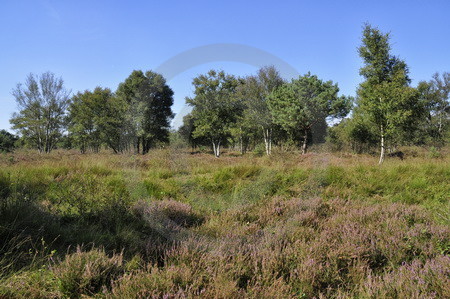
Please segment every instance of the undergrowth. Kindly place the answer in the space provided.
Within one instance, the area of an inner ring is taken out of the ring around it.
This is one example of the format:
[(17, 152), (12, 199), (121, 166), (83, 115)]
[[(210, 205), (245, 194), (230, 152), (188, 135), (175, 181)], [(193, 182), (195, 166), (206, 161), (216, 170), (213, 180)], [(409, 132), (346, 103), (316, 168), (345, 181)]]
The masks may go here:
[(219, 159), (203, 154), (192, 154), (167, 150), (154, 150), (145, 156), (98, 154), (83, 155), (61, 152), (43, 156), (22, 152), (0, 156), (0, 297), (35, 298), (97, 297), (118, 298), (147, 297), (251, 297), (420, 298), (450, 298), (450, 221), (449, 216), (450, 170), (448, 157), (407, 157), (404, 161), (389, 159), (381, 168), (371, 156), (312, 154), (302, 156), (281, 152), (271, 157), (226, 155)]

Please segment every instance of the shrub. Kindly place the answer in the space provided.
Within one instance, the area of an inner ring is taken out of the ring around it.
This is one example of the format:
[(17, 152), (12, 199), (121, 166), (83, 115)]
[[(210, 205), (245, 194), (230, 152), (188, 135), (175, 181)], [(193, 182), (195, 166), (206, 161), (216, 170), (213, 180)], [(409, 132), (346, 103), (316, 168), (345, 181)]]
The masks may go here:
[(14, 150), (15, 146), (15, 144), (18, 139), (17, 137), (10, 133), (5, 130), (0, 130), (0, 153), (3, 152), (10, 152)]
[(409, 263), (405, 263), (396, 270), (379, 275), (369, 275), (363, 285), (362, 294), (364, 297), (375, 298), (450, 298), (450, 256), (439, 256), (438, 257), (424, 261), (416, 260)]
[(0, 298), (64, 298), (63, 294), (58, 290), (58, 281), (52, 271), (43, 268), (38, 270), (22, 272), (0, 281)]
[(168, 199), (170, 200), (165, 200), (149, 202), (141, 201), (137, 202), (132, 209), (134, 214), (140, 218), (145, 220), (148, 224), (152, 224), (162, 226), (166, 229), (174, 230), (178, 230), (181, 228), (186, 228), (198, 225), (203, 222), (203, 218), (195, 213), (189, 205), (184, 203)]
[(93, 295), (103, 290), (109, 289), (112, 281), (116, 279), (124, 273), (124, 268), (121, 254), (116, 254), (109, 258), (103, 250), (95, 249), (84, 252), (79, 246), (76, 252), (67, 256), (62, 262), (54, 266), (52, 270), (55, 276), (59, 281), (60, 291), (65, 295), (71, 298), (77, 298), (81, 295)]
[(442, 156), (438, 149), (435, 147), (431, 147), (428, 153), (428, 157), (431, 158), (442, 158)]
[[(448, 159), (425, 159), (426, 154), (401, 161), (389, 160), (380, 168), (370, 156), (317, 154), (299, 155), (280, 151), (268, 158), (224, 156), (220, 160), (208, 155), (158, 150), (144, 156), (108, 155), (72, 155), (56, 152), (40, 157), (31, 153), (14, 153), (14, 165), (0, 157), (0, 195), (4, 199), (0, 217), (0, 297), (78, 297), (82, 296), (123, 298), (146, 297), (178, 298), (185, 297), (245, 298), (252, 297), (305, 298), (448, 297), (448, 258), (450, 247), (450, 234), (448, 212), (449, 174)], [(70, 251), (78, 244), (96, 244), (100, 249)]]

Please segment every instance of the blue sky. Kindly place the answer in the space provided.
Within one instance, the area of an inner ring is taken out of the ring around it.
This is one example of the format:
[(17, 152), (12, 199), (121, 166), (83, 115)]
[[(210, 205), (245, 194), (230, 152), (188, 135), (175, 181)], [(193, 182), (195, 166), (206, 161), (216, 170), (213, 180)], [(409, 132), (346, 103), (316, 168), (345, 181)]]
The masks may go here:
[[(10, 129), (9, 120), (16, 107), (11, 91), (17, 83), (23, 82), (30, 72), (37, 74), (50, 70), (64, 79), (66, 87), (74, 93), (99, 86), (115, 89), (134, 69), (155, 70), (163, 63), (179, 54), (202, 46), (220, 43), (228, 43), (247, 46), (267, 52), (284, 61), (302, 74), (310, 71), (323, 79), (332, 80), (338, 83), (343, 94), (353, 95), (361, 79), (358, 74), (361, 61), (357, 54), (363, 23), (368, 22), (386, 32), (391, 31), (393, 54), (399, 55), (409, 65), (414, 86), (419, 80), (429, 80), (434, 72), (450, 71), (450, 1), (416, 0), (398, 1), (228, 1), (101, 1), (1, 0), (0, 8), (0, 129)], [(212, 68), (221, 69), (236, 75), (247, 75), (255, 72), (258, 67), (242, 61), (207, 61), (182, 72), (168, 81), (175, 93), (174, 112), (179, 113), (184, 105), (184, 97), (192, 95), (191, 81), (193, 77)]]

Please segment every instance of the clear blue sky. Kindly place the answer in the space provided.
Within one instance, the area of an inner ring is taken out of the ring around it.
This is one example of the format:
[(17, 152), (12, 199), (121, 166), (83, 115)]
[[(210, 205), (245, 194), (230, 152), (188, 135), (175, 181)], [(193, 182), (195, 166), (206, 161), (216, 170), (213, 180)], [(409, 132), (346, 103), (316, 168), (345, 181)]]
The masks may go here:
[[(11, 91), (17, 83), (23, 82), (30, 72), (38, 74), (49, 70), (64, 79), (66, 87), (74, 93), (99, 86), (115, 89), (134, 69), (148, 70), (157, 68), (160, 64), (182, 52), (196, 47), (218, 43), (229, 43), (246, 45), (268, 52), (285, 61), (303, 74), (310, 71), (323, 79), (337, 81), (343, 94), (354, 95), (357, 86), (361, 80), (357, 72), (361, 64), (356, 50), (360, 43), (361, 30), (364, 22), (368, 22), (384, 31), (392, 33), (393, 52), (406, 61), (410, 68), (414, 86), (419, 80), (429, 80), (434, 72), (450, 71), (450, 1), (417, 0), (401, 1), (299, 1), (135, 1), (1, 0), (0, 8), (0, 129), (10, 129), (9, 120), (16, 107)], [(184, 98), (192, 94), (191, 82), (193, 77), (212, 68), (218, 68), (237, 75), (246, 75), (255, 72), (257, 67), (240, 62), (218, 61), (199, 65), (183, 72), (168, 82), (175, 92), (174, 112), (178, 113), (184, 105)]]

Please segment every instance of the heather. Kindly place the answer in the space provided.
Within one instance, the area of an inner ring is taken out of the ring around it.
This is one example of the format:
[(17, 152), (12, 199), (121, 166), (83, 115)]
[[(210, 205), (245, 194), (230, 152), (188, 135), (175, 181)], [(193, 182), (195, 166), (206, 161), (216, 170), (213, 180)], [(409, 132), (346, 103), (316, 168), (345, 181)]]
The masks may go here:
[(423, 149), (405, 148), (406, 159), (389, 158), (380, 167), (373, 156), (340, 153), (332, 154), (317, 151), (304, 155), (294, 152), (275, 151), (270, 158), (250, 153), (244, 156), (228, 151), (219, 159), (207, 153), (169, 149), (151, 150), (147, 155), (80, 154), (70, 151), (54, 151), (47, 155), (24, 151), (2, 154), (0, 160), (0, 298), (74, 298), (83, 297), (128, 298), (183, 298), (187, 297), (242, 298), (445, 298), (450, 296), (450, 237), (449, 216), (450, 172), (448, 154), (444, 148), (438, 157)]

